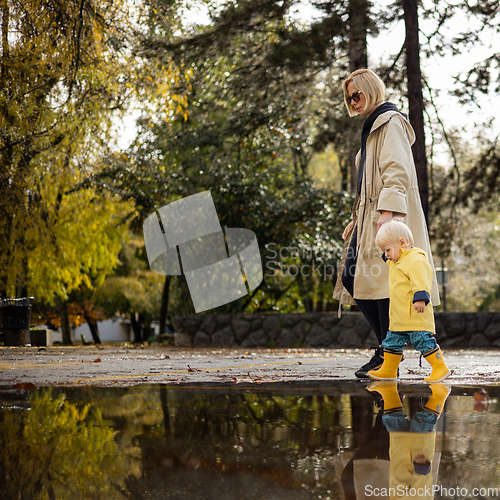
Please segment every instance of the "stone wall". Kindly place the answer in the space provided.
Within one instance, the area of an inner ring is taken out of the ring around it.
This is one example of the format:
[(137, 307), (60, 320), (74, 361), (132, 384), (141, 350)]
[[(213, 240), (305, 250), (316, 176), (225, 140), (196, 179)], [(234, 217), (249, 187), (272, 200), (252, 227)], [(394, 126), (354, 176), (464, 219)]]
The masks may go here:
[[(368, 323), (361, 313), (343, 312), (341, 319), (334, 313), (274, 314), (255, 313), (251, 314), (201, 314), (175, 317), (173, 322), (175, 330), (175, 345), (185, 347), (232, 347), (236, 346), (249, 347), (309, 347), (356, 348), (373, 346), (377, 344), (376, 338)], [(436, 336), (439, 344), (444, 348), (500, 348), (500, 313), (436, 313)]]

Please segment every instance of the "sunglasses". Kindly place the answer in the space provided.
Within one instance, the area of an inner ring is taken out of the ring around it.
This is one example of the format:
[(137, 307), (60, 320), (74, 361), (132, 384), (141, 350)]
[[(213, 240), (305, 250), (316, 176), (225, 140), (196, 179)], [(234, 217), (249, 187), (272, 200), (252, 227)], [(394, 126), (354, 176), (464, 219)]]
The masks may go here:
[(361, 97), (360, 95), (362, 92), (363, 91), (358, 91), (347, 97), (347, 101), (350, 105), (351, 104), (353, 100), (356, 104), (357, 103), (359, 102)]

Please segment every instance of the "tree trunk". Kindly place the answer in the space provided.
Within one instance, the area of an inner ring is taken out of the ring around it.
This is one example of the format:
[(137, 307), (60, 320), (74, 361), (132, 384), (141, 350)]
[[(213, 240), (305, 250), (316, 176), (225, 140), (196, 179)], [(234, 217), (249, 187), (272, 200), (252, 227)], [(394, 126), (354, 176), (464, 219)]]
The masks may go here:
[(84, 316), (84, 317), (89, 327), (92, 337), (93, 340), (95, 344), (101, 344), (100, 336), (99, 335), (97, 322), (91, 318), (85, 315)]
[[(6, 269), (6, 263), (11, 262), (9, 245), (4, 243), (10, 241), (10, 228), (12, 227), (10, 199), (10, 158), (0, 164), (0, 184), (2, 191), (2, 195), (0, 201), (0, 209), (2, 213), (2, 223), (0, 227), (0, 237), (4, 242), (2, 249), (3, 257), (0, 262), (0, 296), (5, 299), (8, 295), (7, 291), (8, 273)], [(1, 22), (1, 31), (2, 51), (0, 65), (0, 89), (6, 89), (10, 86), (7, 73), (9, 65), (9, 35), (10, 13), (10, 6), (7, 0), (0, 0)], [(2, 116), (7, 116), (7, 105), (3, 98), (0, 110)], [(11, 153), (12, 148), (8, 148), (8, 138), (3, 138), (3, 147), (7, 147), (7, 151)]]
[[(28, 271), (28, 260), (26, 254), (24, 254), (19, 263), (19, 271), (17, 274), (16, 297), (27, 297), (28, 295), (27, 281)], [(21, 236), (21, 247), (25, 246), (24, 236)]]
[(10, 55), (9, 36), (10, 12), (10, 8), (8, 0), (1, 0), (0, 4), (2, 13), (2, 20), (1, 24), (2, 30), (2, 57), (0, 65), (0, 76), (1, 88), (5, 88), (4, 84), (7, 77), (6, 72), (9, 62)]
[(166, 333), (166, 324), (168, 312), (169, 294), (169, 290), (170, 286), (171, 276), (167, 275), (165, 281), (162, 295), (162, 299), (160, 311), (159, 326), (159, 334), (160, 336)]
[(132, 329), (134, 333), (134, 339), (133, 343), (142, 343), (142, 324), (141, 319), (139, 314), (137, 319), (135, 314), (131, 314), (131, 323)]
[(168, 404), (167, 387), (163, 383), (160, 387), (160, 397), (162, 409), (164, 420), (164, 424), (165, 436), (168, 437), (171, 425), (170, 424), (170, 420), (168, 408)]
[(62, 345), (73, 345), (71, 338), (71, 333), (66, 301), (63, 301), (57, 294), (55, 297), (55, 304), (60, 316), (61, 323), (62, 339)]
[(350, 66), (350, 71), (352, 72), (358, 69), (366, 68), (368, 66), (367, 45), (367, 31), (369, 20), (368, 11), (369, 13), (369, 5), (368, 0), (349, 0), (349, 44)]
[[(369, 7), (367, 0), (349, 0), (349, 44), (350, 72), (363, 68), (367, 68), (368, 64), (367, 47), (367, 29), (369, 21), (368, 13)], [(349, 140), (350, 188), (352, 193), (355, 193), (357, 184), (357, 174), (355, 162), (355, 158), (360, 146), (360, 133), (357, 120), (352, 120), (352, 127), (349, 132)]]
[(339, 157), (340, 168), (341, 174), (341, 191), (343, 192), (348, 191), (348, 186), (350, 174), (350, 158), (346, 159), (343, 159)]
[(422, 78), (420, 65), (419, 44), (418, 7), (418, 0), (403, 0), (404, 16), (405, 21), (406, 37), (405, 47), (406, 49), (406, 61), (408, 85), (409, 116), (410, 122), (416, 134), (416, 140), (412, 148), (413, 156), (415, 162), (420, 194), (422, 204), (427, 224), (429, 211), (428, 202), (428, 181), (427, 162), (425, 144), (424, 119), (424, 104), (422, 90)]

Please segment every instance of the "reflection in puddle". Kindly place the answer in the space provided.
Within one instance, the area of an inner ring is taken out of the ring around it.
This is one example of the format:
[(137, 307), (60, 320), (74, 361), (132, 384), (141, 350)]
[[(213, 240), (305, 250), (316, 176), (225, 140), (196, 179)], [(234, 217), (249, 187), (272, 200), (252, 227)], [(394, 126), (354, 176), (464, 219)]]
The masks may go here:
[(498, 498), (500, 489), (500, 453), (497, 443), (500, 436), (500, 408), (497, 400), (499, 388), (454, 388), (451, 394), (445, 384), (397, 386), (395, 382), (374, 382), (367, 386), (360, 384), (333, 384), (258, 386), (140, 386), (116, 389), (91, 387), (20, 390), (0, 390), (0, 498), (17, 499), (190, 499), (257, 499), (262, 500), (422, 498)]
[(431, 395), (425, 402), (421, 402), (410, 417), (404, 410), (402, 401), (398, 391), (397, 382), (373, 382), (366, 388), (370, 393), (377, 396), (381, 410), (377, 413), (375, 424), (360, 448), (354, 454), (343, 470), (341, 476), (345, 497), (349, 499), (369, 497), (388, 498), (398, 497), (407, 498), (434, 498), (440, 459), (440, 454), (435, 452), (436, 442), (436, 426), (437, 420), (451, 391), (449, 387), (438, 383), (430, 385)]

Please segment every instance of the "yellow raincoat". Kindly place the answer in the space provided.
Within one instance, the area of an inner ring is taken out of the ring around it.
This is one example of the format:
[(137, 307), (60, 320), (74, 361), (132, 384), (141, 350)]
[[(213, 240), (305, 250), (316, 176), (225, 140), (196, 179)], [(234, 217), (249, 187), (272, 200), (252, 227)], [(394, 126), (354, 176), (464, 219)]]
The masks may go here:
[(417, 331), (427, 331), (435, 334), (435, 327), (432, 303), (427, 304), (423, 313), (417, 313), (413, 307), (413, 302), (415, 293), (424, 291), (430, 293), (433, 275), (433, 271), (424, 252), (418, 248), (402, 248), (399, 259), (395, 262), (388, 260), (389, 272), (390, 299), (389, 312), (389, 329), (396, 332)]

